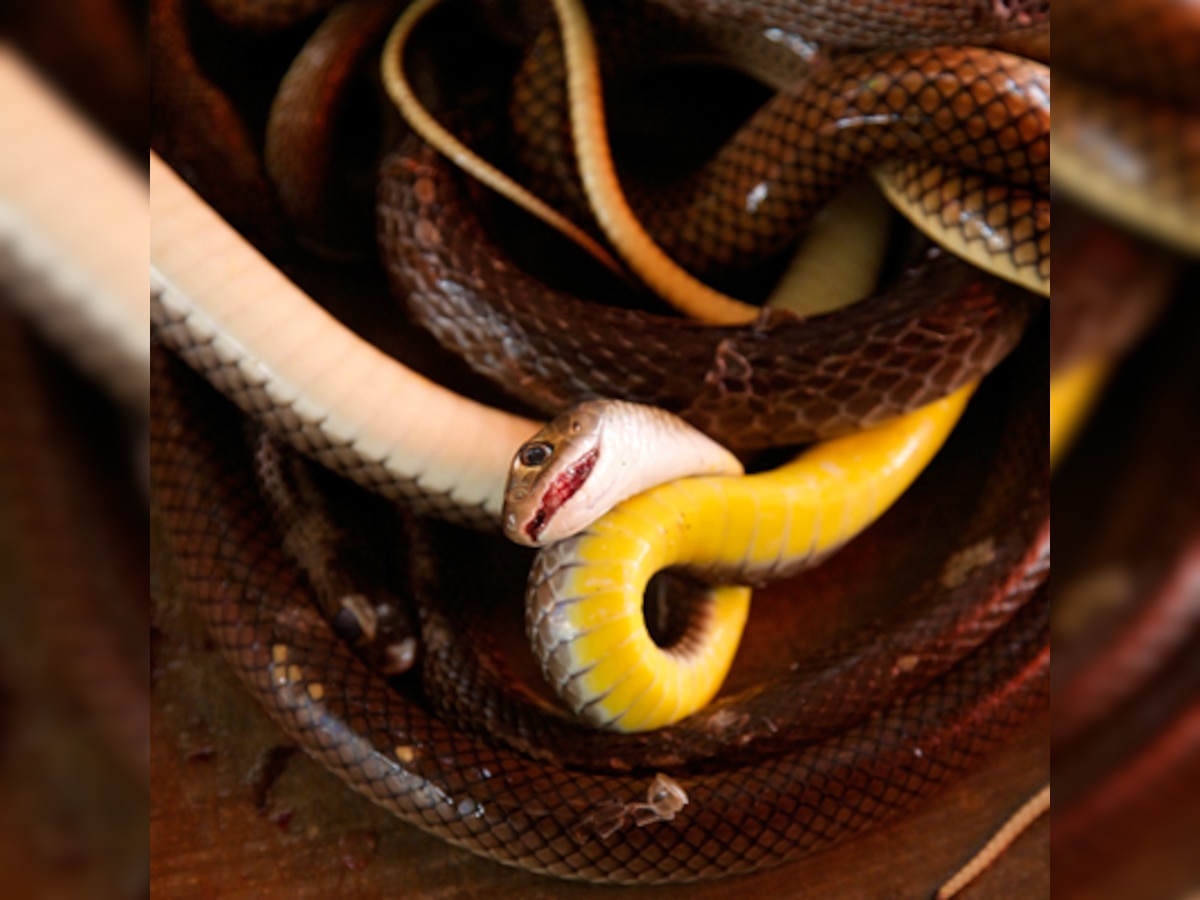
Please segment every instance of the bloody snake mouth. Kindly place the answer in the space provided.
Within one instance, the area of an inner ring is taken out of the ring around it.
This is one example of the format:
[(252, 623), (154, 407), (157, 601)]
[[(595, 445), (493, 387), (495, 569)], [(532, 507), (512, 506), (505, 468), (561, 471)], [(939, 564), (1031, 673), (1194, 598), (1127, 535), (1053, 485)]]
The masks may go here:
[(552, 482), (546, 491), (536, 512), (524, 529), (530, 540), (536, 541), (553, 516), (576, 493), (593, 470), (599, 455), (599, 448), (593, 448), (575, 462), (565, 468)]

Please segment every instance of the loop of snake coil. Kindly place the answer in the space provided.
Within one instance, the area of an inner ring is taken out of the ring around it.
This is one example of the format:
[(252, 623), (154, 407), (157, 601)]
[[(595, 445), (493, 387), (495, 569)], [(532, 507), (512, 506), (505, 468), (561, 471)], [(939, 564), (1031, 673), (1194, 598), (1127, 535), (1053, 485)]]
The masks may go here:
[[(681, 809), (651, 780), (652, 796), (645, 801), (629, 794), (629, 777), (555, 773), (446, 725), (370, 679), (305, 609), (303, 591), (276, 550), (268, 546), (262, 515), (245, 505), (248, 486), (236, 470), (237, 448), (221, 435), (232, 422), (156, 353), (154, 463), (156, 485), (190, 588), (238, 669), (286, 727), (358, 789), (407, 817), (479, 852), (546, 872), (609, 880), (654, 880), (707, 877), (766, 865), (822, 845), (914, 802), (920, 794), (963, 765), (1043, 699), (1045, 666), (1044, 610), (1037, 600), (1018, 609), (1009, 626), (1011, 641), (988, 641), (927, 690), (808, 750), (782, 754), (728, 775), (680, 777), (688, 801)], [(850, 824), (827, 819), (810, 793), (818, 782), (837, 797), (888, 758), (903, 767), (910, 784), (900, 789), (868, 781), (859, 801), (863, 814)], [(934, 739), (945, 755), (916, 763), (891, 742), (900, 733)], [(757, 837), (747, 852), (734, 856), (719, 835), (728, 829)], [(771, 799), (771, 810), (738, 808), (747, 794)], [(202, 484), (206, 510), (217, 500), (217, 516), (198, 511)], [(350, 682), (322, 677), (343, 669)]]

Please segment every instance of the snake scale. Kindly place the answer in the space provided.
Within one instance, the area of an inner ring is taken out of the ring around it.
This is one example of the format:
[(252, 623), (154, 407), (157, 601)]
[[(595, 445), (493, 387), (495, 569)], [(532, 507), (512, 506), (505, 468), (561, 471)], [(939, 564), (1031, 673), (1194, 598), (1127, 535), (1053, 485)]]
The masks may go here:
[[(436, 717), (418, 701), (367, 669), (315, 611), (303, 580), (274, 543), (266, 511), (257, 501), (239, 417), (177, 362), (158, 351), (154, 357), (152, 477), (159, 510), (171, 539), (183, 584), (237, 672), (286, 731), (352, 787), (424, 829), (494, 859), (568, 877), (621, 882), (683, 880), (745, 872), (814, 850), (915, 804), (926, 793), (973, 761), (1047, 700), (1049, 656), (1045, 591), (1038, 591), (992, 639), (928, 688), (826, 739), (713, 774), (676, 778), (688, 797), (680, 815), (635, 825), (632, 815), (653, 783), (652, 775), (602, 774), (545, 764)], [(913, 745), (929, 749), (914, 756)]]
[(1012, 349), (1035, 307), (1029, 295), (978, 275), (955, 259), (944, 257), (910, 272), (886, 293), (836, 313), (807, 321), (784, 311), (765, 311), (760, 321), (749, 327), (711, 326), (589, 303), (536, 284), (517, 268), (492, 264), (503, 254), (482, 228), (463, 216), (462, 191), (447, 168), (428, 148), (388, 159), (381, 174), (380, 238), (394, 287), (434, 335), (460, 352), (475, 367), (539, 409), (556, 410), (588, 396), (616, 396), (663, 407), (730, 446), (743, 449), (803, 442), (845, 434), (937, 399), (985, 374)]
[[(662, 406), (733, 447), (747, 448), (802, 442), (845, 433), (939, 398), (979, 377), (1007, 350), (974, 343), (1020, 334), (1018, 315), (1028, 300), (1014, 295), (995, 298), (1000, 316), (1014, 318), (994, 330), (984, 325), (992, 283), (949, 259), (895, 285), (873, 302), (807, 322), (781, 310), (766, 311), (748, 326), (704, 329), (659, 316), (580, 301), (536, 281), (488, 236), (446, 164), (428, 149), (407, 148), (384, 164), (379, 191), (380, 249), (395, 291), (413, 317), (483, 374), (542, 411), (553, 412), (588, 396), (616, 396)], [(643, 217), (656, 242), (687, 268), (744, 266), (780, 248), (833, 192), (876, 159), (918, 152), (1043, 192), (1048, 184), (1049, 80), (1047, 68), (1003, 53), (918, 50), (867, 55), (835, 55), (797, 89), (780, 91), (731, 138), (701, 171), (644, 202)], [(543, 146), (567, 147), (559, 59), (541, 42), (535, 73), (514, 87), (514, 99)], [(1049, 285), (1049, 210), (989, 197), (988, 217), (1024, 239), (1006, 248), (1015, 268), (1030, 267)], [(570, 153), (565, 161), (546, 161), (544, 168), (569, 169)], [(920, 301), (906, 297), (919, 284)]]
[[(648, 882), (705, 878), (761, 868), (818, 849), (915, 805), (927, 793), (965, 768), (1047, 701), (1047, 593), (1039, 587), (1047, 559), (1045, 470), (1030, 448), (1044, 445), (1044, 430), (1026, 421), (989, 474), (989, 499), (981, 503), (977, 528), (986, 532), (994, 522), (1012, 522), (992, 565), (977, 573), (1001, 602), (980, 612), (963, 582), (950, 600), (934, 591), (928, 603), (941, 610), (931, 631), (914, 614), (899, 645), (877, 635), (842, 651), (864, 683), (905, 640), (940, 661), (861, 700), (808, 721), (796, 717), (781, 737), (754, 734), (733, 754), (734, 734), (692, 745), (685, 736), (592, 737), (581, 745), (576, 767), (565, 748), (550, 748), (551, 760), (535, 758), (466, 722), (436, 715), (411, 690), (391, 686), (357, 659), (316, 613), (303, 576), (274, 543), (267, 512), (259, 505), (239, 416), (159, 346), (153, 356), (152, 474), (157, 505), (185, 586), (238, 673), (285, 730), (351, 786), (420, 827), (502, 862), (567, 877), (618, 882)], [(924, 322), (914, 325), (888, 309), (904, 291), (880, 298), (846, 320), (891, 336), (908, 334), (923, 347), (953, 345), (979, 375), (1007, 352), (1030, 313), (1028, 301), (1003, 302), (996, 281), (936, 259), (929, 270), (939, 288)], [(154, 311), (162, 338), (202, 359), (205, 344), (159, 306)], [(408, 183), (414, 204), (445, 198), (452, 187), (425, 157), (421, 177)], [(809, 684), (833, 697), (841, 675), (835, 656), (831, 666), (808, 673)], [(607, 745), (617, 749), (625, 764), (605, 772), (594, 766)], [(691, 770), (676, 758), (680, 744), (711, 764)], [(246, 409), (277, 401), (252, 389), (239, 397)], [(948, 393), (961, 357), (946, 364), (938, 390)], [(675, 323), (677, 330), (694, 330), (719, 348), (720, 331)], [(967, 621), (978, 627), (975, 638), (957, 643), (956, 628)], [(519, 744), (527, 710), (507, 726)], [(1019, 497), (1029, 515), (1002, 520)], [(847, 404), (859, 421), (869, 412), (864, 400)], [(955, 305), (955, 316), (938, 314), (941, 302)], [(908, 387), (906, 403), (918, 403), (919, 388)], [(562, 725), (550, 718), (550, 733), (562, 736)], [(882, 335), (875, 346), (885, 354), (891, 344)], [(746, 6), (769, 16), (772, 4)], [(987, 18), (984, 4), (967, 16)], [(967, 323), (946, 335), (947, 322)]]

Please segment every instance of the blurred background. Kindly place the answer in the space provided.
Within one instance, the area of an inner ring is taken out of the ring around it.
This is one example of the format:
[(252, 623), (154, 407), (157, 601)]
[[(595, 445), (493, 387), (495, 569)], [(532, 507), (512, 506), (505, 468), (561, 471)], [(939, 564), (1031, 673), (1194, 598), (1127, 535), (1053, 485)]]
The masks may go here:
[(1052, 163), (1056, 216), (1053, 330), (1065, 374), (1072, 367), (1091, 403), (1055, 474), (1052, 500), (1058, 524), (1054, 584), (1052, 871), (1056, 893), (1066, 897), (1188, 897), (1200, 887), (1200, 601), (1200, 360), (1195, 349), (1200, 330), (1197, 259), (1200, 246), (1200, 3), (1163, 0), (1102, 4), (1059, 0), (1054, 15), (1055, 46)]
[(146, 7), (121, 0), (21, 0), (0, 6), (0, 608), (0, 886), (9, 897), (148, 897), (149, 729), (150, 662), (146, 450), (148, 359), (146, 112)]

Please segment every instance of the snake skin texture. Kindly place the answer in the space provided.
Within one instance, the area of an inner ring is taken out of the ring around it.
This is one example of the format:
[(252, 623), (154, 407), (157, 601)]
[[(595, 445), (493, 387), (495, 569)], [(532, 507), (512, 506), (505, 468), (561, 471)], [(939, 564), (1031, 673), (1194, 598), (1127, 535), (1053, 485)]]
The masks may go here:
[[(926, 233), (932, 228), (938, 242), (967, 258), (989, 257), (1019, 283), (1050, 283), (1050, 195), (921, 156), (909, 159), (893, 158), (878, 164), (878, 171), (886, 174), (887, 194), (922, 212)], [(588, 205), (578, 173), (566, 103), (561, 47), (552, 29), (539, 36), (515, 78), (509, 111), (517, 160), (532, 191), (572, 211), (579, 224), (588, 227)], [(708, 226), (707, 244), (725, 244), (726, 262), (744, 266), (777, 245), (781, 235), (797, 234), (798, 225), (777, 229), (756, 214), (748, 216), (746, 197), (732, 189), (706, 202), (722, 204), (721, 230)], [(623, 185), (634, 203), (665, 245), (679, 244), (679, 218), (672, 205), (680, 201), (675, 192), (657, 191), (632, 174)], [(620, 80), (627, 56), (634, 57), (631, 67), (645, 66), (648, 53), (670, 56), (670, 29), (665, 37), (656, 27), (650, 48), (631, 50), (626, 40), (618, 45), (610, 35), (605, 48), (619, 46), (621, 52), (604, 54), (607, 81)], [(818, 206), (855, 170), (869, 161), (865, 154), (839, 171), (828, 171), (828, 182), (803, 188), (800, 206)], [(771, 73), (794, 70), (801, 61), (791, 50), (782, 53), (782, 60), (763, 61), (762, 53), (776, 49), (774, 44), (759, 45), (755, 66)], [(770, 195), (775, 181), (763, 178), (749, 196)], [(596, 26), (607, 25), (616, 10), (606, 5)], [(711, 52), (686, 46), (679, 51), (682, 55)], [(713, 267), (698, 259), (692, 267), (700, 272)], [(626, 10), (616, 17), (622, 24), (630, 15)]]
[(356, 443), (336, 436), (323, 427), (324, 417), (308, 410), (294, 398), (284, 403), (270, 391), (268, 383), (262, 372), (249, 372), (237, 359), (221, 355), (211, 337), (207, 340), (199, 339), (193, 334), (187, 315), (162, 302), (161, 294), (151, 294), (151, 322), (157, 338), (170, 347), (197, 372), (216, 385), (246, 413), (254, 416), (275, 434), (332, 470), (380, 495), (409, 505), (414, 512), (485, 529), (498, 526), (496, 516), (479, 507), (466, 507), (456, 502), (449, 491), (438, 491), (401, 476), (376, 454), (364, 453)]
[[(1005, 418), (982, 494), (938, 579), (914, 588), (914, 604), (818, 658), (723, 717), (690, 723), (674, 734), (625, 739), (594, 736), (572, 748), (573, 728), (519, 704), (470, 649), (473, 597), (443, 568), (423, 572), (425, 659), (397, 683), (368, 668), (325, 618), (309, 573), (289, 557), (256, 481), (243, 418), (161, 347), (154, 348), (151, 463), (155, 500), (184, 591), (250, 692), (306, 751), (356, 790), (418, 827), (499, 862), (568, 878), (627, 883), (695, 880), (751, 871), (811, 853), (912, 808), (1046, 707), (1048, 688), (1048, 537), (1044, 414), (1036, 404)], [(662, 318), (662, 328), (643, 317), (614, 320), (618, 342), (600, 361), (592, 356), (566, 363), (582, 371), (647, 349), (677, 352), (686, 333), (702, 342), (688, 393), (703, 392), (692, 416), (712, 430), (741, 428), (755, 447), (782, 440), (765, 432), (791, 426), (788, 442), (851, 427), (876, 408), (900, 411), (992, 367), (1011, 350), (1035, 306), (1033, 299), (942, 257), (902, 277), (900, 286), (840, 322), (854, 332), (842, 345), (832, 325), (769, 312), (750, 329), (711, 329)], [(320, 417), (277, 403), (247, 371), (188, 335), (187, 325), (161, 303), (152, 306), (158, 333), (245, 412), (364, 486), (427, 514), (487, 528), (489, 518), (421, 492), (322, 432)], [(196, 112), (181, 135), (162, 122), (168, 160), (198, 159), (186, 132), (210, 127), (217, 138), (232, 120), (188, 91), (199, 77), (181, 15), (174, 41), (155, 52), (169, 61), (156, 115), (177, 102)], [(514, 266), (462, 237), (479, 223), (458, 210), (465, 231), (440, 218), (383, 226), (394, 246), (421, 257), (422, 278), (437, 275), (445, 247), (477, 255), (481, 271), (520, 281)], [(896, 37), (897, 45), (936, 44), (944, 26), (969, 35), (1018, 34), (1038, 21), (1028, 9), (984, 4), (915, 4), (907, 25), (928, 26), (926, 37)], [(829, 391), (811, 412), (769, 412), (765, 400), (787, 388), (773, 372), (811, 333), (825, 335), (826, 348), (808, 386)], [(441, 204), (463, 188), (437, 161), (416, 153), (420, 177), (391, 165), (385, 191), (408, 190), (406, 204)], [(892, 46), (850, 6), (808, 4), (853, 46)], [(551, 341), (580, 307), (531, 307), (531, 332)], [(499, 328), (494, 314), (468, 306), (448, 312), (448, 326)], [(775, 735), (738, 718), (746, 710), (780, 713), (785, 729)], [(548, 345), (541, 362), (523, 355), (521, 366), (560, 365), (580, 348)], [(784, 4), (749, 3), (740, 12), (762, 18), (788, 12)], [(494, 354), (517, 357), (492, 332), (481, 344)], [(453, 525), (436, 525), (433, 540), (463, 540)], [(808, 709), (796, 709), (794, 692), (801, 684), (814, 692)], [(858, 394), (840, 396), (832, 382), (847, 375)], [(200, 158), (204, 179), (218, 179), (221, 166)], [(911, 668), (893, 663), (923, 652), (928, 661)], [(154, 10), (181, 10), (177, 0), (153, 0)], [(595, 389), (557, 375), (571, 390), (585, 395)], [(423, 558), (428, 542), (413, 538), (412, 553)], [(239, 205), (236, 188), (223, 202)]]
[[(436, 622), (437, 639), (427, 637), (426, 682), (432, 700), (459, 721), (473, 725), (527, 754), (590, 768), (612, 768), (625, 771), (752, 758), (767, 752), (783, 752), (838, 732), (861, 717), (911, 691), (922, 689), (991, 637), (1021, 609), (1049, 567), (1049, 485), (1045, 456), (1045, 417), (1034, 403), (1023, 403), (995, 424), (1000, 434), (983, 440), (998, 440), (990, 474), (936, 577), (921, 582), (886, 614), (845, 641), (825, 648), (784, 676), (757, 682), (751, 690), (725, 697), (677, 725), (646, 734), (601, 734), (569, 720), (546, 716), (543, 708), (518, 693), (471, 648), (487, 646), (486, 627), (477, 621), (478, 606), (488, 603), (485, 592), (468, 580), (436, 576), (417, 593), (426, 618)], [(439, 534), (430, 555), (444, 554), (457, 535), (451, 532)], [(900, 672), (895, 666), (898, 659), (919, 660), (919, 664)], [(978, 452), (963, 452), (963, 465), (982, 462)], [(542, 575), (553, 576), (553, 562)]]
[[(272, 520), (284, 551), (304, 572), (316, 600), (333, 627), (372, 668), (390, 677), (410, 670), (416, 656), (415, 628), (402, 597), (383, 582), (405, 579), (403, 571), (387, 579), (399, 567), (393, 556), (361, 539), (362, 533), (391, 533), (395, 530), (415, 531), (410, 521), (396, 522), (398, 505), (381, 502), (378, 516), (365, 513), (377, 509), (364, 503), (354, 504), (356, 515), (352, 524), (347, 521), (347, 510), (323, 488), (335, 475), (286, 449), (285, 443), (264, 430), (253, 441), (252, 449), (260, 494), (271, 509)], [(418, 561), (424, 553), (414, 546), (411, 558)], [(414, 531), (407, 541), (412, 546), (421, 538)]]
[(954, 235), (963, 248), (969, 250), (974, 245), (986, 246), (990, 253), (1003, 253), (1014, 270), (1048, 284), (1051, 276), (1051, 205), (1049, 197), (995, 183), (980, 175), (949, 170), (940, 164), (909, 160), (885, 163), (882, 169), (892, 176), (889, 188), (920, 208), (926, 216), (940, 225), (943, 234)]
[(615, 396), (665, 407), (727, 445), (741, 449), (800, 442), (847, 433), (935, 400), (986, 373), (1014, 346), (1035, 304), (1031, 295), (981, 276), (953, 258), (943, 258), (912, 272), (885, 295), (825, 317), (804, 320), (783, 311), (765, 310), (761, 319), (748, 327), (714, 327), (589, 303), (542, 286), (509, 263), (466, 208), (455, 174), (432, 150), (421, 147), (412, 156), (398, 155), (385, 163), (380, 182), (380, 242), (393, 286), (422, 324), (484, 374), (529, 403), (551, 413), (587, 396)]
[[(991, 194), (996, 229), (1035, 227), (1027, 207), (1009, 208), (995, 201), (1010, 192), (1048, 202), (1050, 75), (1045, 65), (995, 50), (942, 48), (837, 55), (825, 50), (808, 60), (780, 50), (759, 34), (689, 33), (689, 20), (655, 20), (625, 4), (606, 4), (595, 11), (595, 30), (610, 82), (675, 56), (709, 58), (747, 71), (783, 88), (754, 113), (698, 172), (670, 181), (626, 186), (638, 217), (662, 249), (691, 272), (707, 277), (751, 265), (786, 247), (822, 205), (854, 176), (880, 161), (915, 156), (986, 177)], [(536, 175), (538, 190), (562, 194), (556, 183), (569, 184), (577, 207), (580, 193), (567, 110), (562, 49), (555, 29), (548, 29), (535, 40), (514, 80), (511, 110), (520, 159)], [(1049, 268), (1049, 239), (1047, 234), (1013, 262)], [(975, 189), (952, 177), (941, 182), (951, 199)], [(1031, 248), (1038, 254), (1034, 261), (1024, 258)]]
[[(891, 331), (885, 340), (906, 359), (898, 368), (877, 342), (865, 320), (851, 324), (854, 313), (804, 323), (772, 312), (742, 330), (704, 330), (673, 320), (586, 304), (537, 284), (514, 264), (494, 265), (504, 254), (482, 229), (448, 172), (429, 152), (406, 151), (417, 159), (391, 160), (384, 168), (379, 194), (380, 246), (395, 291), (416, 319), (481, 373), (548, 414), (587, 396), (618, 396), (663, 406), (731, 446), (744, 449), (836, 436), (935, 399), (969, 380), (975, 347), (956, 363), (926, 355)], [(782, 92), (749, 121), (702, 172), (641, 206), (648, 228), (669, 252), (696, 271), (750, 262), (781, 247), (836, 189), (876, 159), (928, 151), (986, 174), (954, 174), (921, 160), (900, 188), (956, 226), (964, 209), (983, 211), (985, 225), (959, 226), (964, 243), (997, 245), (998, 235), (1008, 235), (1010, 266), (1049, 279), (1048, 123), (1049, 81), (1046, 67), (1002, 53), (941, 48), (841, 58), (813, 67), (813, 75), (796, 92)], [(539, 40), (515, 86), (512, 107), (523, 112), (516, 129), (545, 140), (546, 165), (565, 178), (571, 167), (560, 52), (552, 34)], [(933, 374), (922, 386), (893, 380), (899, 368)], [(863, 353), (837, 349), (835, 333), (863, 341)], [(958, 314), (925, 306), (944, 328)], [(840, 366), (856, 354), (854, 368), (830, 372), (817, 357)], [(937, 351), (959, 352), (949, 335)], [(604, 7), (605, 31), (617, 30)], [(963, 298), (976, 315), (983, 307)], [(926, 283), (914, 273), (909, 284)]]
[(151, 466), (155, 494), (186, 589), (237, 673), (289, 735), (349, 785), (419, 827), (497, 861), (577, 879), (642, 883), (715, 877), (773, 865), (828, 845), (903, 810), (962, 770), (1046, 702), (1049, 659), (1045, 591), (1039, 592), (999, 634), (925, 691), (879, 712), (838, 735), (796, 751), (710, 773), (669, 776), (687, 795), (682, 807), (665, 803), (651, 775), (611, 775), (553, 766), (514, 753), (488, 738), (433, 715), (410, 689), (393, 689), (365, 668), (316, 611), (303, 580), (278, 548), (264, 507), (257, 498), (237, 415), (177, 362), (155, 350)]
[(669, 9), (680, 16), (700, 20), (775, 29), (839, 47), (897, 47), (947, 43), (948, 36), (960, 44), (988, 44), (1000, 38), (1024, 35), (1049, 24), (1050, 0), (919, 0), (899, 3), (888, 0), (862, 0), (850, 4), (841, 0), (821, 0), (799, 3), (794, 0), (653, 0), (653, 5)]
[(1135, 90), (1140, 101), (1156, 99), (1193, 107), (1200, 99), (1200, 12), (1195, 3), (1177, 0), (1125, 0), (1121, 2), (1091, 3), (1086, 0), (1059, 0), (1058, 9), (1061, 21), (1070, 25), (1060, 31), (1057, 46), (1058, 62), (1061, 67), (1113, 86)]
[[(1027, 349), (1015, 363), (1036, 375), (1021, 388), (1022, 402), (1009, 414), (996, 417), (977, 450), (961, 454), (961, 465), (976, 471), (994, 451), (991, 472), (953, 546), (946, 547), (946, 570), (922, 583), (887, 615), (788, 675), (721, 702), (681, 725), (646, 735), (601, 736), (574, 723), (544, 714), (472, 649), (489, 643), (476, 611), (492, 601), (474, 580), (423, 570), (418, 598), (423, 611), (424, 688), (434, 706), (527, 754), (585, 766), (628, 770), (741, 757), (766, 747), (781, 750), (832, 733), (873, 709), (927, 684), (995, 634), (1023, 604), (1045, 576), (1049, 560), (1046, 418), (1036, 401), (1041, 392), (1040, 367)], [(311, 530), (313, 515), (298, 515), (292, 502), (280, 503), (277, 487), (264, 490), (289, 547), (298, 521)], [(329, 581), (333, 554), (327, 546), (308, 551), (307, 579), (324, 605), (329, 603), (320, 586)], [(438, 559), (470, 538), (454, 529), (412, 553), (415, 558)], [(318, 530), (337, 536), (363, 529), (372, 534), (407, 528), (372, 520), (338, 522)], [(354, 556), (339, 552), (346, 582), (356, 582)], [(896, 659), (920, 659), (920, 665), (896, 672)], [(361, 590), (341, 588), (338, 597)]]

